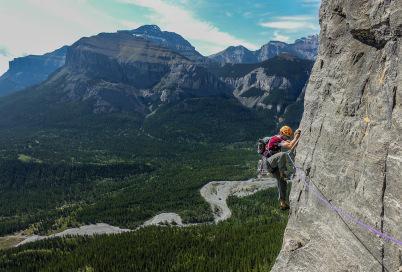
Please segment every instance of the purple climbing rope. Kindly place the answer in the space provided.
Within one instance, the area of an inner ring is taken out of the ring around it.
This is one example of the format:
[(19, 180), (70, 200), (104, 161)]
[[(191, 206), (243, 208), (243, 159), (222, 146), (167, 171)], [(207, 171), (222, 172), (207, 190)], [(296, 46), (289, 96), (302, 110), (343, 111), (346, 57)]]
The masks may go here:
[(394, 243), (397, 245), (402, 246), (402, 241), (395, 238), (389, 234), (376, 229), (369, 225), (363, 222), (353, 215), (351, 213), (347, 212), (340, 208), (330, 203), (327, 199), (316, 187), (312, 181), (308, 182), (306, 180), (307, 178), (305, 172), (301, 168), (296, 165), (294, 161), (291, 157), (290, 152), (286, 152), (293, 166), (303, 182), (307, 189), (313, 193), (319, 201), (327, 206), (331, 210), (339, 214), (343, 218), (355, 224), (386, 241)]

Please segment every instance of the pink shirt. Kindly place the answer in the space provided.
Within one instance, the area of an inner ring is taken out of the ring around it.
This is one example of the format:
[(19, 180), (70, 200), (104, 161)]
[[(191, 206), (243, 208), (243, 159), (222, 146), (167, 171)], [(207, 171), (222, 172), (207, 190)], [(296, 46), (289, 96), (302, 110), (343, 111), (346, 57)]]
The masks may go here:
[(283, 138), (279, 135), (274, 135), (276, 136), (272, 136), (266, 147), (268, 150), (279, 151), (282, 145), (285, 140), (284, 138)]

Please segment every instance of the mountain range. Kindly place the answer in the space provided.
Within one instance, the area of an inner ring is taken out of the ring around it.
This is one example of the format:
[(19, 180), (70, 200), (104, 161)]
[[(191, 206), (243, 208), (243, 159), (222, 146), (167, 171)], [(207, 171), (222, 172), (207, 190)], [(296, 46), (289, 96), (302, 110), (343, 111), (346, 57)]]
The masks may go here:
[[(202, 56), (190, 43), (181, 36), (173, 32), (162, 31), (157, 25), (145, 25), (133, 30), (126, 30), (116, 32), (121, 35), (131, 36), (139, 40), (143, 40), (156, 46), (165, 48), (177, 53), (195, 63), (199, 66), (208, 66), (217, 63), (222, 65), (226, 63), (258, 63), (274, 57), (284, 53), (288, 53), (303, 59), (313, 60), (317, 54), (318, 42), (317, 36), (312, 36), (305, 38), (298, 39), (294, 44), (288, 44), (281, 42), (270, 42), (257, 51), (250, 51), (242, 46), (234, 47), (230, 47), (219, 53), (206, 57)], [(18, 58), (10, 62), (10, 67), (8, 71), (0, 77), (0, 97), (40, 83), (47, 79), (52, 73), (65, 64), (66, 55), (70, 46), (65, 46), (59, 49), (41, 56), (34, 55)]]
[[(145, 127), (158, 127), (157, 122), (174, 123), (181, 113), (177, 112), (167, 120), (166, 112), (171, 112), (175, 105), (194, 99), (199, 99), (192, 102), (193, 106), (201, 111), (207, 110), (193, 103), (203, 105), (213, 97), (214, 104), (223, 103), (229, 112), (239, 112), (240, 108), (263, 109), (270, 116), (271, 128), (278, 122), (284, 121), (297, 124), (301, 117), (302, 105), (297, 104), (297, 113), (287, 114), (297, 101), (302, 101), (304, 87), (312, 67), (312, 61), (298, 58), (288, 54), (277, 56), (264, 62), (252, 64), (228, 64), (224, 65), (200, 62), (201, 55), (186, 41), (179, 35), (168, 32), (163, 32), (155, 26), (145, 26), (133, 31), (121, 31), (114, 33), (102, 33), (95, 36), (82, 38), (66, 49), (65, 64), (54, 73), (44, 82), (0, 100), (1, 127), (27, 126), (52, 126), (63, 123), (67, 120), (71, 122), (93, 114), (129, 113), (139, 120), (145, 120)], [(214, 112), (219, 119), (223, 116), (217, 107)], [(164, 115), (158, 122), (159, 114)]]
[(319, 44), (318, 35), (313, 35), (305, 38), (298, 39), (292, 44), (288, 44), (284, 42), (276, 41), (272, 41), (264, 45), (258, 50), (252, 51), (242, 46), (231, 46), (224, 50), (208, 57), (211, 60), (222, 64), (229, 63), (235, 64), (238, 63), (256, 63), (264, 61), (274, 57), (283, 53), (287, 53), (303, 59), (314, 60), (316, 59)]

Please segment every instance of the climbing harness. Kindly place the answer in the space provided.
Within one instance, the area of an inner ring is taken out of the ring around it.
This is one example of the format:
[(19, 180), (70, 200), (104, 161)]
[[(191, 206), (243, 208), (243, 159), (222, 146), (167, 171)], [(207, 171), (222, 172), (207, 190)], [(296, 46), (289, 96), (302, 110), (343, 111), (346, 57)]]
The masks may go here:
[[(272, 173), (273, 169), (269, 166), (267, 159), (277, 153), (281, 152), (281, 149), (279, 145), (278, 145), (281, 140), (282, 142), (281, 136), (277, 135), (270, 137), (266, 137), (262, 139), (259, 140), (257, 146), (257, 151), (261, 156), (260, 161), (259, 159), (257, 169), (258, 177), (260, 178), (271, 173)], [(287, 126), (285, 126), (281, 128), (281, 133), (285, 129), (289, 129), (290, 131), (291, 132), (287, 131), (287, 133), (293, 133), (291, 129)], [(301, 138), (298, 138), (293, 147), (288, 151), (293, 151), (294, 149), (297, 145), (300, 139)], [(271, 148), (267, 147), (271, 142), (272, 139), (275, 143), (272, 144)]]
[(289, 159), (293, 166), (296, 174), (298, 175), (303, 182), (307, 190), (313, 193), (315, 197), (332, 211), (337, 213), (340, 217), (349, 221), (363, 229), (364, 229), (384, 240), (395, 244), (402, 247), (402, 241), (397, 239), (389, 234), (381, 231), (361, 221), (357, 217), (350, 213), (334, 205), (327, 199), (313, 182), (308, 178), (306, 174), (302, 168), (296, 165), (290, 154), (294, 150), (290, 150), (286, 153)]

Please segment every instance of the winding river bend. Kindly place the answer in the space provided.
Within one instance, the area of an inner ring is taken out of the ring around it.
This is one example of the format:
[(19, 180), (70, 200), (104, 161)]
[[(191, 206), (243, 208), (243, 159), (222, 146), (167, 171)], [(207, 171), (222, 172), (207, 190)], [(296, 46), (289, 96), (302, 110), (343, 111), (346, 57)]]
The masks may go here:
[[(211, 207), (214, 217), (214, 224), (228, 219), (231, 217), (232, 213), (227, 204), (227, 198), (232, 195), (238, 197), (242, 197), (254, 194), (259, 191), (267, 189), (276, 186), (276, 180), (272, 178), (265, 178), (261, 179), (252, 179), (244, 181), (212, 181), (203, 186), (200, 190), (200, 194)], [(124, 229), (101, 223), (82, 226), (78, 228), (71, 228), (59, 233), (47, 236), (41, 236), (35, 235), (27, 237), (21, 242), (16, 245), (17, 246), (36, 241), (50, 238), (70, 236), (78, 236), (108, 234), (116, 234), (136, 230)], [(142, 226), (138, 227), (141, 228), (153, 225), (166, 225), (168, 224), (183, 227), (193, 226), (198, 224), (185, 224), (180, 216), (176, 213), (161, 213), (146, 221)]]

